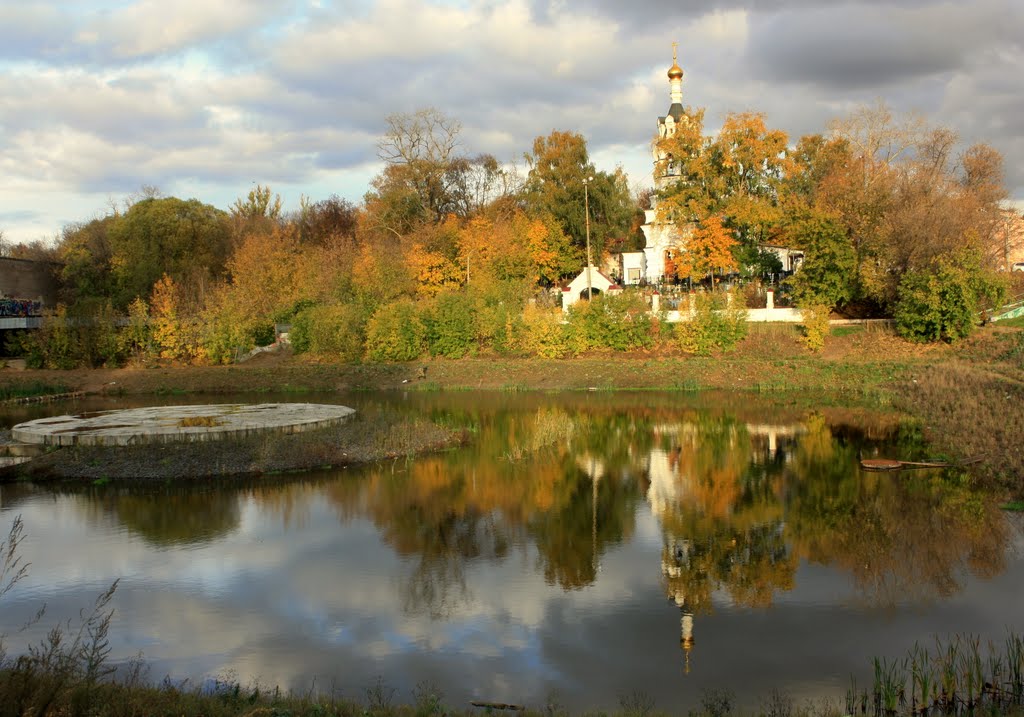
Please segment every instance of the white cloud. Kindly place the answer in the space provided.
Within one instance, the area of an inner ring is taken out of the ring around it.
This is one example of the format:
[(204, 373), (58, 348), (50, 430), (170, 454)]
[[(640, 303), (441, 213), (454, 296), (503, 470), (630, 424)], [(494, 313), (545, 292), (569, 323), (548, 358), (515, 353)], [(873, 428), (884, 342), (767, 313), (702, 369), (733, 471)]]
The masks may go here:
[(1017, 84), (1024, 71), (1024, 8), (1006, 0), (981, 0), (970, 7), (934, 0), (896, 6), (886, 2), (753, 2), (723, 0), (715, 5), (640, 0), (628, 5), (597, 0), (578, 3), (478, 0), (454, 3), (393, 0), (327, 3), (226, 0), (184, 0), (171, 11), (154, 0), (127, 3), (20, 3), (0, 2), (0, 165), (4, 173), (2, 228), (14, 241), (36, 239), (41, 226), (56, 232), (68, 215), (53, 208), (95, 205), (100, 196), (127, 194), (146, 182), (174, 192), (193, 187), (210, 193), (199, 198), (216, 204), (258, 182), (319, 198), (336, 190), (357, 201), (367, 187), (356, 187), (374, 161), (375, 141), (387, 114), (432, 106), (462, 121), (465, 151), (490, 153), (507, 162), (528, 151), (534, 137), (558, 129), (582, 132), (603, 167), (625, 166), (635, 184), (649, 183), (648, 143), (668, 103), (666, 77), (672, 40), (679, 41), (686, 103), (707, 108), (707, 128), (713, 131), (727, 111), (759, 110), (792, 137), (823, 130), (827, 119), (880, 96), (898, 110), (923, 109), (934, 123), (950, 125), (968, 141), (989, 141), (1006, 156), (1013, 196), (1024, 196), (1024, 109)]

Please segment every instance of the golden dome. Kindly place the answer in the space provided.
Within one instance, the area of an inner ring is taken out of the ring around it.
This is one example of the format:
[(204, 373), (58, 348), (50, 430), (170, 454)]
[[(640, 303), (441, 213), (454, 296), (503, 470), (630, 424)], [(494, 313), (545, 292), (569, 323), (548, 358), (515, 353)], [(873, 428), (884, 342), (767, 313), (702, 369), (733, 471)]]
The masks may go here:
[(684, 73), (677, 61), (677, 47), (678, 43), (673, 42), (673, 64), (668, 71), (668, 78), (671, 80), (675, 80), (682, 79)]

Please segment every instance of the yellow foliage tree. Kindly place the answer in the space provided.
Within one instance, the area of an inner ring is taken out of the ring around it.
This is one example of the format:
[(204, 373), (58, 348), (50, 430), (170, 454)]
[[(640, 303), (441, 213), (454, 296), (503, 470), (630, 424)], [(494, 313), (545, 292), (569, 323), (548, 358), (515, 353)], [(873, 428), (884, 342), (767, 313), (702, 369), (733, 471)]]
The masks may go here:
[(154, 285), (150, 301), (150, 313), (152, 325), (152, 341), (159, 358), (184, 361), (193, 361), (204, 357), (204, 352), (200, 345), (197, 323), (190, 317), (183, 316), (181, 311), (182, 299), (179, 288), (172, 278), (165, 273)]
[(426, 296), (434, 296), (444, 291), (456, 288), (460, 285), (461, 273), (460, 269), (456, 264), (439, 252), (431, 251), (419, 243), (414, 243), (407, 253), (405, 258), (411, 274), (417, 282), (417, 292)]
[(699, 223), (688, 239), (685, 246), (675, 257), (675, 266), (678, 277), (702, 277), (708, 275), (713, 276), (716, 271), (723, 273), (737, 270), (737, 263), (732, 251), (737, 242), (734, 234), (723, 226), (721, 218), (717, 215), (711, 215)]

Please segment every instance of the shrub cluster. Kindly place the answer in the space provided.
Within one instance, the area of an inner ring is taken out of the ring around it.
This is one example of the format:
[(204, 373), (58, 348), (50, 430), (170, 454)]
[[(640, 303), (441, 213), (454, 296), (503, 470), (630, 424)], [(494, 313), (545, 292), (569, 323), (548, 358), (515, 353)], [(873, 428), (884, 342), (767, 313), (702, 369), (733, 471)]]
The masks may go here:
[(687, 305), (680, 304), (680, 312), (689, 314), (688, 320), (682, 321), (676, 326), (676, 335), (679, 345), (685, 352), (700, 355), (708, 355), (715, 351), (731, 351), (748, 334), (747, 315), (743, 298), (731, 293), (713, 293), (691, 294)]
[[(300, 303), (274, 318), (291, 325), (290, 340), (294, 351), (342, 361), (408, 361), (427, 355), (456, 359), (483, 353), (556, 358), (597, 350), (626, 351), (652, 348), (667, 335), (663, 317), (653, 316), (642, 294), (599, 295), (591, 302), (579, 302), (567, 312), (535, 300), (527, 301), (522, 290), (500, 286), (480, 291), (467, 290), (444, 292), (418, 303), (404, 297), (392, 302)], [(89, 317), (71, 317), (63, 306), (45, 318), (42, 331), (23, 333), (12, 348), (27, 357), (29, 367), (62, 368), (112, 366), (128, 362), (145, 363), (162, 360), (193, 362), (229, 363), (254, 346), (273, 342), (273, 324), (263, 325), (225, 314), (181, 320), (175, 311), (157, 310), (140, 300), (131, 304), (127, 318), (115, 316), (108, 303), (95, 308)]]
[(934, 270), (909, 271), (904, 275), (899, 288), (899, 298), (894, 314), (897, 330), (903, 337), (916, 341), (939, 341), (954, 342), (968, 336), (983, 317), (984, 312), (1002, 304), (1006, 296), (1007, 284), (1005, 279), (983, 269), (980, 257), (974, 252), (965, 251), (939, 259)]
[(811, 351), (819, 352), (824, 348), (825, 338), (830, 334), (830, 318), (831, 310), (829, 306), (824, 304), (812, 304), (802, 308), (803, 324), (803, 334), (801, 338), (803, 345)]

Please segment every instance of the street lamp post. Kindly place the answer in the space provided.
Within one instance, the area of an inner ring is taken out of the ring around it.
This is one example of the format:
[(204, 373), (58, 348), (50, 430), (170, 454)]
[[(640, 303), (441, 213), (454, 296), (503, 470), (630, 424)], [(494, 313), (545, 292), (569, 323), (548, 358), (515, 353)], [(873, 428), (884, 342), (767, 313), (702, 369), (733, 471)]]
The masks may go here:
[(586, 233), (587, 289), (588, 301), (592, 300), (591, 255), (589, 211), (589, 184), (595, 178), (589, 175), (583, 182), (585, 193), (585, 235)]

